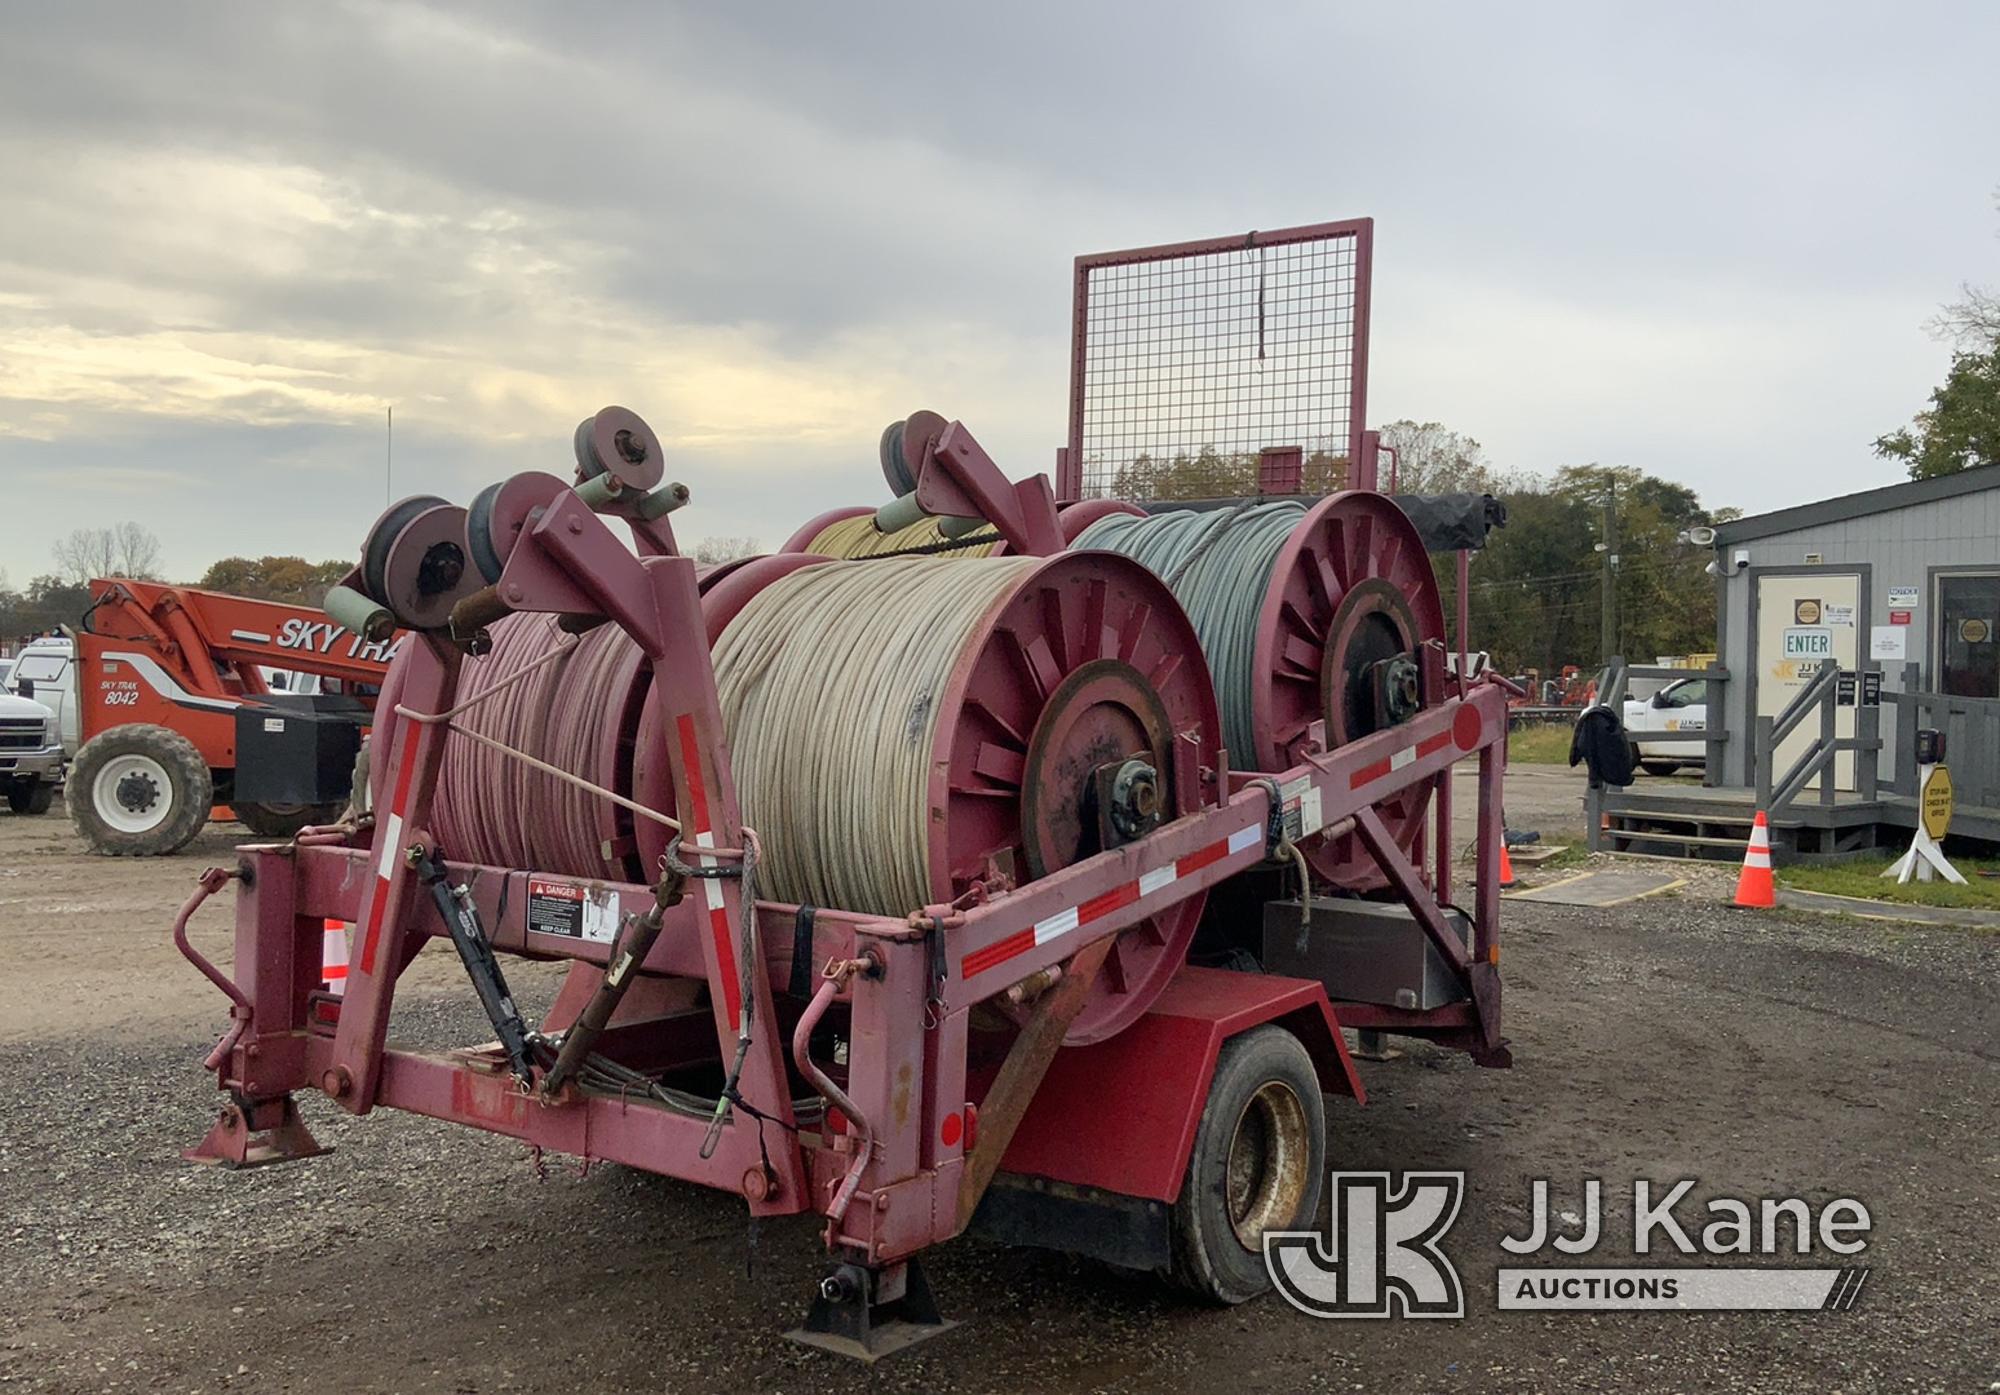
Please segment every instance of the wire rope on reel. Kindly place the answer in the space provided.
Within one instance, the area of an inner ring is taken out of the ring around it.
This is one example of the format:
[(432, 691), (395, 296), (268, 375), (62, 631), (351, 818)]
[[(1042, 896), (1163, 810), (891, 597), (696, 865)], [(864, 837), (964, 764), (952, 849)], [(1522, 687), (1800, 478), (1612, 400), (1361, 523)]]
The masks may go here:
[[(761, 834), (760, 890), (768, 899), (898, 916), (956, 897), (975, 881), (998, 887), (1032, 882), (1212, 798), (1221, 724), (1198, 637), (1163, 583), (1141, 564), (1102, 551), (1020, 559), (899, 558), (858, 566), (795, 555), (760, 559), (703, 592), (742, 819)], [(649, 807), (669, 813), (676, 748), (653, 729), (669, 726), (635, 645), (609, 624), (568, 645), (550, 616), (514, 615), (492, 626), (492, 650), (463, 664), (454, 723)], [(451, 858), (570, 876), (649, 881), (661, 832), (648, 822), (606, 835), (614, 802), (463, 737), (449, 741), (431, 823)], [(1067, 1039), (1077, 1044), (1109, 1036), (1143, 1013), (1183, 961), (1205, 897), (1178, 900), (1120, 935)]]
[[(463, 662), (456, 702), (477, 704), (454, 719), (456, 725), (598, 784), (629, 794), (629, 733), (643, 695), (643, 655), (616, 626), (599, 626), (555, 660), (504, 691), (494, 692), (564, 642), (555, 616), (521, 613), (488, 627), (494, 643), (486, 655)], [(449, 857), (492, 865), (530, 867), (592, 877), (638, 878), (643, 872), (621, 832), (626, 823), (607, 800), (469, 740), (446, 741), (432, 821)]]
[(877, 568), (816, 568), (782, 579), (756, 597), (724, 633), (715, 651), (718, 693), (730, 738), (740, 803), (767, 841), (765, 882), (777, 899), (889, 915), (903, 915), (931, 901), (927, 786), (943, 687), (979, 621), (1037, 564), (1036, 559), (992, 560), (980, 566), (925, 558), (897, 563), (893, 579)]
[(1255, 641), (1258, 613), (1280, 548), (1307, 511), (1296, 501), (1277, 502), (1206, 512), (1177, 510), (1150, 516), (1112, 515), (1085, 528), (1073, 546), (1113, 550), (1143, 563), (1166, 580), (1196, 628), (1209, 663), (1223, 717), (1225, 742), (1233, 763), (1255, 769), (1257, 746), (1252, 728)]
[[(1422, 538), (1391, 498), (1366, 491), (1344, 491), (1309, 506), (1285, 500), (1215, 511), (1172, 510), (1143, 518), (1116, 516), (1098, 519), (1081, 530), (1075, 547), (1106, 547), (1145, 562), (1166, 578), (1201, 632), (1222, 707), (1231, 765), (1238, 770), (1286, 771), (1304, 758), (1315, 723), (1323, 724), (1327, 747), (1339, 747), (1415, 714), (1407, 702), (1388, 712), (1378, 692), (1386, 668), (1413, 675), (1412, 655), (1444, 633), (1441, 596)], [(1360, 892), (1380, 887), (1386, 879), (1357, 836), (1306, 839), (1302, 848), (1314, 872), (1330, 883)], [(1414, 853), (1429, 806), (1428, 781), (1404, 788), (1375, 806), (1406, 853)], [(1437, 697), (1419, 694), (1418, 707)]]
[[(1095, 551), (1044, 558), (900, 558), (859, 566), (820, 563), (770, 582), (723, 629), (714, 647), (717, 683), (741, 808), (765, 847), (759, 876), (771, 899), (900, 917), (957, 896), (975, 882), (1021, 886), (1122, 842), (1216, 795), (1210, 784), (1182, 789), (1180, 778), (1212, 780), (1221, 724), (1197, 635), (1162, 582), (1133, 560)], [(1065, 1040), (1077, 1045), (1111, 1036), (1145, 1011), (1182, 963), (1205, 899), (1197, 893), (1121, 932)]]

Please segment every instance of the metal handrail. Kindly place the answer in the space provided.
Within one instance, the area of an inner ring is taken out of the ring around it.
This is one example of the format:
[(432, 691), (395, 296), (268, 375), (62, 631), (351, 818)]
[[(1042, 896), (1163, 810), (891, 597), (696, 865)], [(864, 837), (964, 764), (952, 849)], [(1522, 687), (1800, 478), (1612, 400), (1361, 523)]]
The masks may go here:
[(1831, 702), (1836, 684), (1839, 667), (1837, 661), (1829, 659), (1823, 662), (1814, 677), (1792, 700), (1773, 721), (1772, 736), (1773, 745), (1785, 739), (1800, 722), (1813, 705), (1822, 701)]

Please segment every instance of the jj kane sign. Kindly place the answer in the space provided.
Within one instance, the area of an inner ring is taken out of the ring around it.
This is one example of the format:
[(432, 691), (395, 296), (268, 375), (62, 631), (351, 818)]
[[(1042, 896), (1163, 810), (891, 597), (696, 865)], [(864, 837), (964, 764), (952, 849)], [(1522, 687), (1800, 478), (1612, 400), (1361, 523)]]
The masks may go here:
[[(1601, 1179), (1583, 1181), (1581, 1211), (1552, 1211), (1548, 1181), (1532, 1181), (1528, 1227), (1500, 1243), (1513, 1256), (1599, 1257), (1596, 1264), (1498, 1268), (1496, 1299), (1500, 1310), (1790, 1310), (1852, 1307), (1868, 1277), (1867, 1268), (1753, 1262), (1805, 1259), (1819, 1253), (1844, 1260), (1865, 1251), (1873, 1219), (1861, 1201), (1840, 1197), (1817, 1210), (1797, 1197), (1745, 1199), (1719, 1195), (1696, 1205), (1693, 1178), (1660, 1185), (1643, 1178), (1632, 1183), (1630, 1253), (1635, 1258), (1669, 1257), (1676, 1263), (1606, 1266), (1599, 1252), (1610, 1238)], [(1408, 1173), (1397, 1184), (1388, 1173), (1334, 1173), (1331, 1178), (1330, 1232), (1267, 1233), (1263, 1249), (1274, 1284), (1293, 1305), (1314, 1316), (1454, 1318), (1465, 1315), (1464, 1290), (1458, 1270), (1442, 1246), (1464, 1196), (1464, 1173)]]

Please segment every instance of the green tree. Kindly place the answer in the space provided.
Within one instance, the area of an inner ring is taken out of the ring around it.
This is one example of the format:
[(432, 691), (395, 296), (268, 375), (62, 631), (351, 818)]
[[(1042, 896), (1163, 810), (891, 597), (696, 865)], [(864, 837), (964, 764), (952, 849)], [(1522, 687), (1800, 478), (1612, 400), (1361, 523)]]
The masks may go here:
[(298, 556), (268, 556), (259, 558), (227, 557), (213, 564), (196, 584), (202, 589), (263, 600), (318, 606), (329, 588), (339, 581), (352, 567), (352, 563), (338, 559), (313, 564)]
[(1955, 353), (1945, 382), (1931, 393), (1931, 407), (1917, 414), (1911, 425), (1878, 438), (1873, 447), (1879, 456), (1904, 462), (1912, 479), (1929, 478), (2000, 460), (2000, 337), (1996, 337), (1981, 351)]
[(0, 590), (0, 638), (11, 641), (50, 632), (60, 625), (77, 626), (90, 601), (88, 587), (52, 574), (33, 578), (23, 591)]
[[(1480, 442), (1435, 422), (1418, 423), (1405, 418), (1380, 427), (1380, 443), (1385, 451), (1394, 451), (1397, 492), (1428, 494), (1455, 492), (1489, 492), (1496, 474), (1487, 464)], [(1381, 461), (1382, 487), (1388, 488), (1389, 460)]]
[[(1715, 644), (1714, 582), (1703, 573), (1711, 552), (1680, 541), (1688, 527), (1718, 523), (1735, 511), (1706, 509), (1689, 488), (1630, 467), (1568, 466), (1551, 477), (1491, 476), (1492, 490), (1508, 507), (1508, 524), (1490, 535), (1487, 548), (1473, 556), (1469, 578), (1470, 640), (1502, 670), (1555, 676), (1567, 665), (1593, 670), (1602, 660), (1600, 627), (1604, 592), (1603, 556), (1598, 551), (1607, 491), (1616, 499), (1619, 564), (1615, 572), (1620, 648), (1627, 657), (1649, 662), (1657, 655), (1711, 652)], [(1456, 612), (1454, 558), (1435, 558), (1448, 616)]]

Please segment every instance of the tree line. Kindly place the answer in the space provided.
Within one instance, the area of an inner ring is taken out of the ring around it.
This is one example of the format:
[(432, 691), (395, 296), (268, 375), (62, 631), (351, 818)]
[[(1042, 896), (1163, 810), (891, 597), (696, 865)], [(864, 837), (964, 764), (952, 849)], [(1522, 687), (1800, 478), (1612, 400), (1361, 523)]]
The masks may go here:
[[(161, 581), (161, 544), (155, 533), (134, 521), (107, 527), (78, 529), (51, 545), (52, 568), (16, 590), (0, 570), (0, 641), (16, 643), (69, 626), (76, 627), (91, 602), (87, 583), (93, 578), (117, 577)], [(215, 561), (192, 585), (200, 589), (306, 607), (319, 607), (327, 590), (347, 574), (354, 564), (345, 558), (311, 562), (297, 555), (255, 557), (232, 556)], [(696, 562), (717, 563), (759, 551), (756, 538), (731, 536), (699, 539), (688, 550)]]

